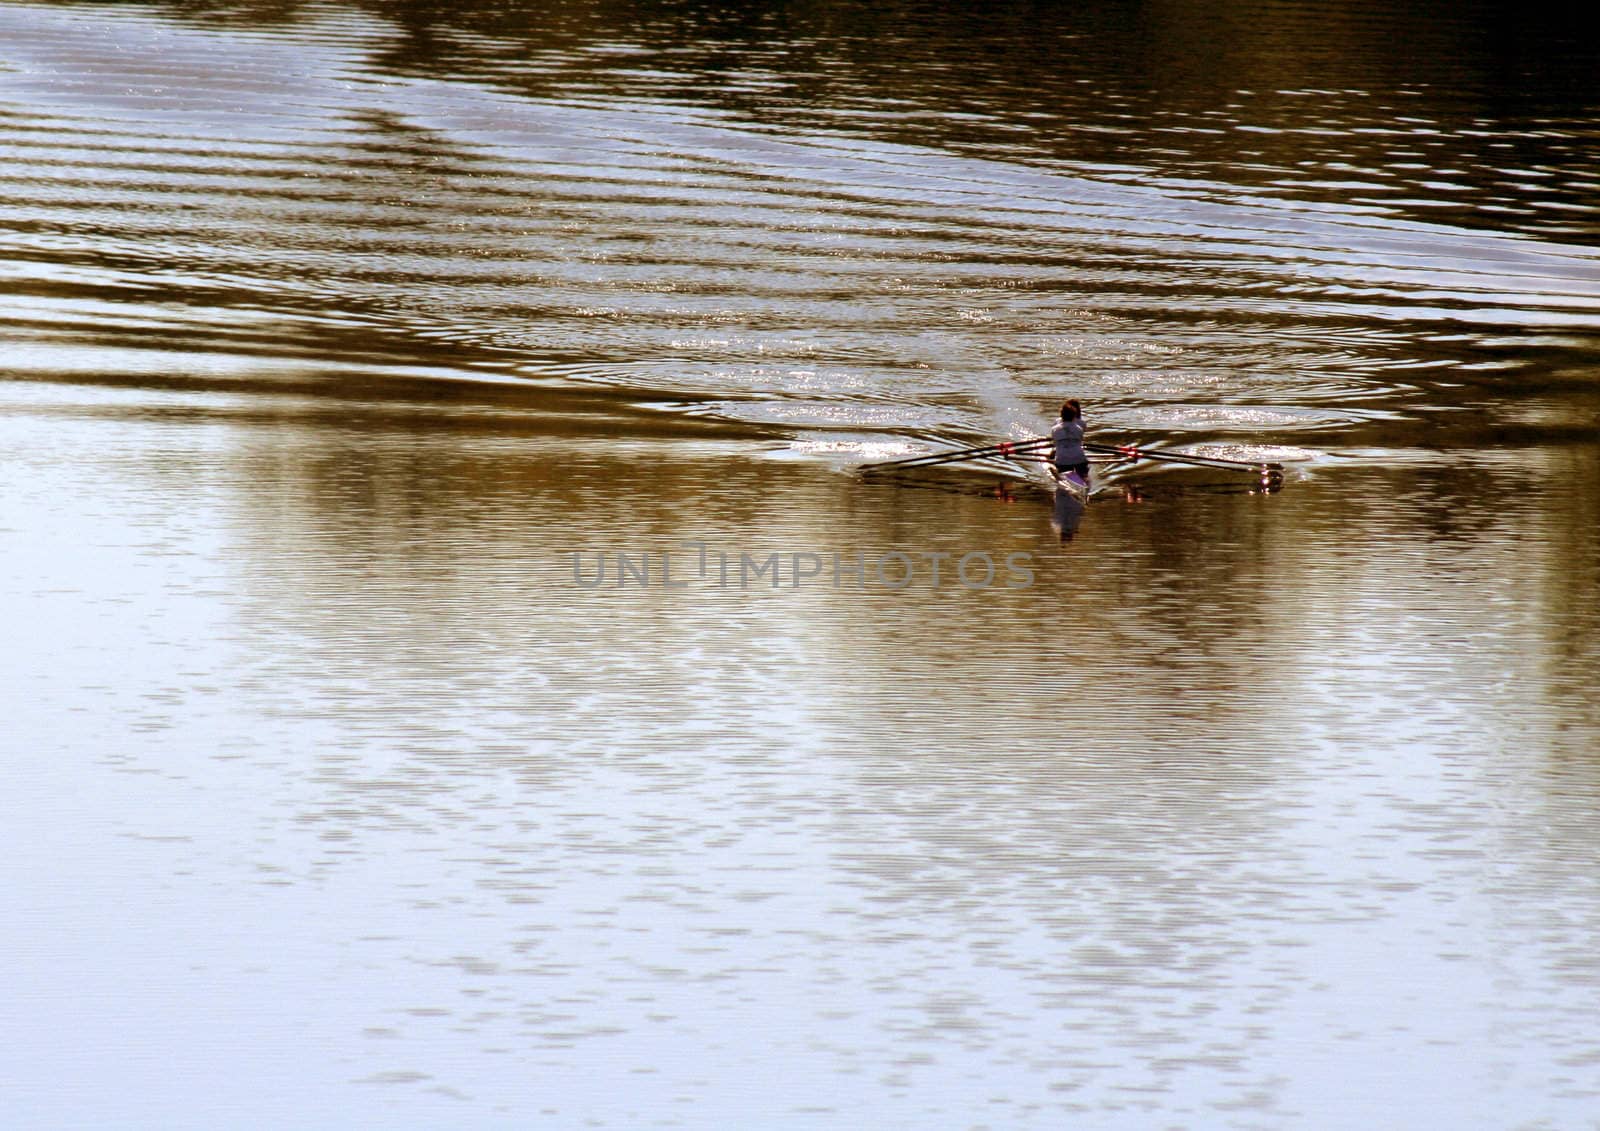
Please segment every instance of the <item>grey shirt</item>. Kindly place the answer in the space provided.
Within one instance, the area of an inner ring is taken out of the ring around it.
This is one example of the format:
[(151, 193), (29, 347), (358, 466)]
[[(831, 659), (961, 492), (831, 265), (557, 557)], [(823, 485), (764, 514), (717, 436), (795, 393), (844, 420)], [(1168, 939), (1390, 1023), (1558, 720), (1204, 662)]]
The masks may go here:
[(1052, 462), (1059, 467), (1068, 467), (1086, 462), (1086, 455), (1082, 446), (1084, 431), (1082, 417), (1070, 421), (1058, 420), (1051, 430), (1054, 450)]

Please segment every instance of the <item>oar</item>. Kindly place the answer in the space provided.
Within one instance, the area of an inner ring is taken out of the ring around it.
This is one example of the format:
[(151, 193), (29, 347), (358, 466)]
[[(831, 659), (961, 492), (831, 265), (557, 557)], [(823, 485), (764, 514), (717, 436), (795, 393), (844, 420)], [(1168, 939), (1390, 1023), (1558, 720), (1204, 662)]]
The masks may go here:
[(862, 472), (933, 466), (944, 463), (995, 456), (1009, 456), (1034, 451), (1052, 442), (1047, 436), (1017, 441), (1009, 441), (978, 447), (863, 465)]
[(1200, 466), (1264, 472), (1279, 472), (1283, 470), (1281, 464), (1261, 461), (1244, 461), (1215, 457), (1197, 456), (1138, 448), (1134, 446), (1127, 446), (1086, 443), (1082, 446), (1088, 451), (1119, 455), (1134, 461), (1141, 459), (1182, 463)]
[[(1016, 441), (1006, 441), (984, 446), (936, 453), (865, 465), (860, 470), (866, 472), (931, 467), (953, 462), (993, 457), (1036, 456), (1042, 461), (1049, 461), (1042, 451), (1054, 442), (1048, 437), (1037, 437)], [(1145, 449), (1130, 445), (1115, 445), (1083, 443), (1085, 451), (1106, 454), (1133, 461), (1144, 459), (1234, 470), (1249, 470), (1264, 473), (1282, 473), (1282, 464), (1259, 461), (1246, 461)]]

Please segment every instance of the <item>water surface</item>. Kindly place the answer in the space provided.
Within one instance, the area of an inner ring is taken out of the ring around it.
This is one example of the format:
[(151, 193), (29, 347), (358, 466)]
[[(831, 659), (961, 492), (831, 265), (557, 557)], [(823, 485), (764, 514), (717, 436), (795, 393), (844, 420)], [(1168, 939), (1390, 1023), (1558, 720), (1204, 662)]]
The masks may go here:
[[(2, 1055), (11, 1121), (27, 1126), (916, 1127), (1525, 1127), (1585, 1125), (1600, 1095), (1596, 832), (1600, 577), (1593, 38), (1555, 16), (1507, 22), (1486, 4), (1398, 14), (1359, 4), (1168, 6), (1002, 7), (986, 20), (910, 5), (227, 6), (0, 4), (0, 459), (7, 825)], [(1021, 468), (864, 481), (861, 461), (1038, 429), (1064, 393), (1084, 399), (1096, 437), (1283, 460), (1281, 491), (1227, 473), (1119, 466), (1082, 514), (1059, 505)]]

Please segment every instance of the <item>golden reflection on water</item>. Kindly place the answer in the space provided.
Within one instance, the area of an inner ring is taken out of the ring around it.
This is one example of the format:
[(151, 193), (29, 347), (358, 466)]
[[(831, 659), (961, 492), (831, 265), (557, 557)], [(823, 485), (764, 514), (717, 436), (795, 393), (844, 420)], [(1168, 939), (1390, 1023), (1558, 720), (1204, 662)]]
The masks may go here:
[[(1581, 41), (1552, 35), (1536, 73), (1501, 73), (1465, 16), (1226, 6), (1234, 35), (1165, 9), (1130, 30), (1094, 6), (1017, 26), (912, 4), (841, 12), (827, 36), (750, 12), (704, 36), (696, 12), (455, 6), (323, 9), (0, 5), (4, 375), (0, 391), (0, 679), (9, 807), (1, 1071), (18, 1125), (450, 1124), (771, 1127), (1573, 1125), (1596, 1103), (1597, 585), (1592, 188)], [(867, 451), (1034, 430), (1064, 390), (1085, 397), (1097, 435), (1304, 455), (1273, 495), (1216, 474), (1124, 467), (1080, 515), (1030, 485), (957, 472), (868, 483), (849, 469)], [(1047, 44), (1074, 44), (1027, 84), (1012, 71)], [(573, 557), (614, 567), (591, 588)], [(654, 583), (617, 584), (624, 557)]]
[[(8, 601), (51, 611), (10, 655), (24, 830), (80, 845), (21, 889), (47, 925), (78, 922), (59, 885), (74, 876), (127, 902), (177, 888), (181, 946), (127, 960), (157, 983), (182, 969), (250, 1015), (258, 1039), (307, 1073), (299, 1110), (327, 1110), (339, 1078), (366, 1080), (433, 1101), (629, 1119), (680, 1100), (708, 1120), (756, 1118), (727, 1082), (751, 1047), (794, 1067), (774, 1121), (805, 1126), (808, 1112), (964, 1111), (992, 1101), (1027, 1121), (1074, 1112), (1129, 1125), (1146, 1106), (1115, 1098), (1129, 1088), (1163, 1107), (1251, 1102), (1270, 1121), (1329, 1101), (1299, 1049), (1372, 1072), (1392, 1044), (1446, 1050), (1412, 1061), (1412, 1083), (1436, 1097), (1462, 1063), (1494, 1068), (1524, 1098), (1551, 1078), (1546, 1055), (1590, 1056), (1592, 1031), (1558, 1001), (1587, 992), (1593, 903), (1593, 610), (1574, 598), (1595, 574), (1593, 542), (1546, 517), (1592, 489), (1592, 467), (1484, 462), (1475, 502), (1433, 470), (1320, 473), (1261, 496), (1202, 480), (1157, 477), (1137, 502), (1098, 498), (1063, 543), (1047, 495), (948, 477), (923, 488), (643, 435), (621, 442), (515, 412), (494, 389), (423, 418), (402, 394), (352, 415), (331, 399), (191, 396), (184, 412), (126, 403), (126, 386), (11, 386)], [(686, 587), (577, 585), (572, 553), (677, 551), (688, 540), (748, 554), (1031, 554), (1031, 586), (886, 585), (731, 585), (685, 572)], [(333, 1074), (283, 1043), (289, 1020), (262, 995), (330, 976), (342, 982), (341, 1004), (311, 1007)], [(174, 1055), (190, 1042), (187, 1006), (135, 996), (127, 1006)], [(137, 848), (114, 859), (47, 800), (66, 790)], [(80, 946), (54, 971), (30, 967), (46, 1001), (98, 963)], [(243, 948), (197, 920), (219, 901), (260, 937)], [(1487, 1046), (1470, 1038), (1510, 1007), (1543, 1019)], [(584, 1088), (544, 1082), (533, 1101), (502, 1073), (582, 1074)], [(1523, 979), (1509, 1004), (1491, 952), (1509, 955)], [(120, 1030), (80, 1019), (110, 1058)], [(940, 1081), (947, 1062), (981, 1074), (983, 1084)], [(251, 1103), (248, 1072), (225, 1094)]]

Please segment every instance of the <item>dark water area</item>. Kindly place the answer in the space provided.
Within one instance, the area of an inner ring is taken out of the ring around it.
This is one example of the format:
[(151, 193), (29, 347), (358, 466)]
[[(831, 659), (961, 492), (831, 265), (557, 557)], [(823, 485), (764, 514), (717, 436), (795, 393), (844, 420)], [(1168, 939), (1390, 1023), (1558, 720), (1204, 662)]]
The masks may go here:
[(1111, 179), (1160, 176), (1271, 196), (1365, 206), (1418, 219), (1594, 243), (1600, 194), (1594, 160), (1600, 22), (1586, 9), (1563, 5), (1243, 2), (1226, 3), (774, 4), (669, 3), (552, 5), (535, 19), (505, 5), (382, 5), (409, 39), (387, 59), (398, 72), (441, 77), (469, 75), (539, 97), (566, 100), (627, 96), (716, 107), (777, 129), (832, 130), (997, 159), (1089, 165)]
[[(758, 1127), (1585, 1127), (1600, 1101), (1600, 758), (1600, 40), (1593, 15), (1553, 5), (1240, 3), (0, 4), (0, 618), (0, 762), (6, 774), (0, 1109), (15, 1126)], [(1042, 430), (1065, 394), (1084, 400), (1093, 439), (1284, 465), (1284, 478), (1146, 462), (1099, 465), (1085, 505), (1019, 463), (864, 477), (862, 463)]]

